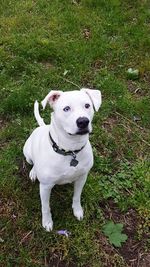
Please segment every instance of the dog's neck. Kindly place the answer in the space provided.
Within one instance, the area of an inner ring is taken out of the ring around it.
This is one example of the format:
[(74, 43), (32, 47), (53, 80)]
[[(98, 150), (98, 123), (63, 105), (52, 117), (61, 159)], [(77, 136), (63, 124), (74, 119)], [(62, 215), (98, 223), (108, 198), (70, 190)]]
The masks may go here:
[(70, 135), (63, 130), (55, 121), (55, 119), (53, 115), (51, 116), (50, 133), (53, 139), (56, 143), (60, 149), (63, 149), (67, 151), (72, 151), (81, 149), (84, 145), (85, 146), (88, 141), (89, 137), (89, 134), (83, 135), (73, 135), (75, 136)]

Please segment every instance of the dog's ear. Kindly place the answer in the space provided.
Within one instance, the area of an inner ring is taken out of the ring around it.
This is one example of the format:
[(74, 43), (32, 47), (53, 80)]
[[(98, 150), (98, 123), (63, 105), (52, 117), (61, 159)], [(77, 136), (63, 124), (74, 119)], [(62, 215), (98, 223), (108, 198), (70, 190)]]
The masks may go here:
[(44, 110), (46, 106), (47, 104), (48, 102), (52, 108), (53, 108), (56, 102), (60, 96), (63, 92), (61, 91), (53, 91), (53, 90), (48, 93), (48, 94), (41, 102), (43, 108)]
[(93, 108), (94, 106), (95, 111), (98, 111), (99, 107), (100, 108), (102, 101), (101, 92), (98, 90), (90, 89), (86, 88), (82, 88), (81, 91), (84, 91), (89, 97), (93, 104)]

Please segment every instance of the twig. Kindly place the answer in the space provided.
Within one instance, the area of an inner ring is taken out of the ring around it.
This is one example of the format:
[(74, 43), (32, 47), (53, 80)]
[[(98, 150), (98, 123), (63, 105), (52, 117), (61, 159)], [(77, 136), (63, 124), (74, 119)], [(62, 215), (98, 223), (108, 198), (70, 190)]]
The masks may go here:
[(48, 265), (47, 258), (45, 255), (44, 259), (45, 263), (45, 267), (49, 266)]
[(129, 189), (125, 188), (126, 191), (132, 196), (133, 196), (133, 194), (132, 191), (131, 193)]
[(72, 3), (78, 6), (79, 4), (77, 1), (73, 0), (72, 1)]
[(129, 125), (127, 125), (127, 126), (122, 123), (118, 124), (118, 125), (122, 126), (126, 129), (128, 133), (132, 132), (132, 131)]
[(138, 136), (141, 140), (143, 142), (150, 147), (150, 143), (149, 143), (144, 139), (139, 136)]
[[(117, 112), (115, 112), (116, 114), (123, 118), (127, 121), (129, 122), (141, 130), (145, 130), (143, 128), (138, 125), (134, 122), (129, 119), (121, 114)], [(138, 138), (144, 143), (150, 147), (150, 143), (149, 143), (139, 135), (138, 134)], [(123, 124), (122, 125), (126, 128)]]
[(31, 231), (29, 231), (22, 239), (19, 244), (22, 244), (27, 237), (33, 232)]
[(137, 263), (137, 267), (141, 266), (140, 265), (140, 261), (143, 254), (144, 256), (144, 253), (140, 253), (138, 249), (138, 254)]
[(81, 87), (75, 83), (66, 78), (62, 77), (64, 76), (58, 76), (67, 82), (75, 86), (80, 89)]
[(142, 130), (145, 130), (140, 126), (138, 125), (134, 122), (129, 119), (118, 112), (116, 111), (115, 113), (129, 122), (134, 125), (138, 128)]

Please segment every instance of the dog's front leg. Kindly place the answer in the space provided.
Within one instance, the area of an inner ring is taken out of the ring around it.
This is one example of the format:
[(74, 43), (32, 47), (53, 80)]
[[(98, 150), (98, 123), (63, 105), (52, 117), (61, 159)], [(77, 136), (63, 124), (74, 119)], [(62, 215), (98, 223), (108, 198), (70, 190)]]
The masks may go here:
[(78, 220), (82, 220), (83, 218), (83, 210), (81, 204), (81, 196), (82, 190), (86, 181), (87, 177), (87, 173), (86, 175), (82, 176), (77, 180), (74, 183), (74, 190), (73, 201), (72, 206), (74, 215)]
[(53, 187), (53, 185), (47, 185), (40, 183), (40, 196), (41, 200), (42, 216), (42, 224), (44, 228), (48, 231), (52, 230), (53, 226), (53, 223), (51, 213), (49, 202), (51, 191)]

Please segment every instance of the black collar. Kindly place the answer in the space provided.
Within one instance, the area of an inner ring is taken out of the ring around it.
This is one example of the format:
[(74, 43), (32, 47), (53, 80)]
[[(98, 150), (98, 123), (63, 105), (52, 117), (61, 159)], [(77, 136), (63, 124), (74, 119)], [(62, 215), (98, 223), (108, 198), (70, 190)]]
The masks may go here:
[(53, 149), (56, 153), (66, 156), (70, 156), (68, 155), (72, 156), (72, 159), (70, 163), (70, 166), (74, 166), (73, 167), (77, 166), (78, 162), (76, 159), (76, 154), (80, 152), (85, 146), (86, 145), (82, 146), (79, 150), (69, 151), (67, 151), (63, 149), (60, 149), (53, 139), (49, 131), (49, 135), (52, 145)]

